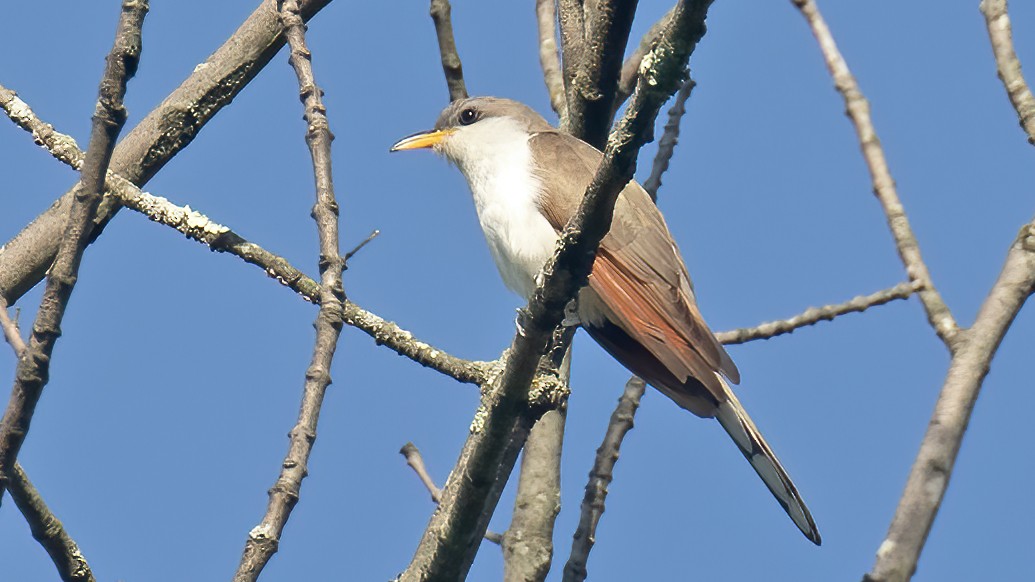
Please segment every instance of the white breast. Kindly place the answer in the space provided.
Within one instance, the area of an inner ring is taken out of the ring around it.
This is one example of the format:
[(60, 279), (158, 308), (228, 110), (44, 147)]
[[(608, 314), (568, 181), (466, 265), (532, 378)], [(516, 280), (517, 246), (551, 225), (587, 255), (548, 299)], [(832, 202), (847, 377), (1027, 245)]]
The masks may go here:
[(529, 135), (514, 122), (505, 118), (491, 118), (463, 128), (450, 138), (448, 147), (443, 148), (443, 153), (458, 166), (467, 179), (472, 192), (479, 220), (493, 258), (506, 286), (527, 299), (534, 292), (536, 276), (555, 250), (557, 236), (554, 229), (540, 213), (536, 203), (541, 185), (532, 172), (532, 158), (528, 143)]

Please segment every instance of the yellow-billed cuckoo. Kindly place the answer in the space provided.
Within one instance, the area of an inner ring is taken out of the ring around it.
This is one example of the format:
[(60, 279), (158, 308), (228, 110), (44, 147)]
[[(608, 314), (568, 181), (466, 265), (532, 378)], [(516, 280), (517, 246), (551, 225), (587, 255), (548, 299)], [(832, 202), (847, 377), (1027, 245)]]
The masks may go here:
[[(817, 546), (822, 540), (809, 511), (775, 455), (726, 382), (739, 383), (739, 371), (701, 317), (686, 267), (657, 207), (639, 184), (632, 180), (618, 196), (610, 231), (601, 242), (587, 286), (579, 292), (577, 316), (582, 327), (618, 361), (685, 409), (699, 416), (717, 419), (800, 530)], [(455, 101), (442, 112), (433, 130), (416, 134), (397, 142), (390, 151), (431, 148), (456, 165), (467, 179), (490, 251), (506, 285), (526, 299), (533, 294), (540, 270), (555, 251), (558, 235), (576, 210), (602, 159), (601, 152), (584, 142), (550, 126), (538, 113), (518, 102), (501, 98), (481, 97)]]

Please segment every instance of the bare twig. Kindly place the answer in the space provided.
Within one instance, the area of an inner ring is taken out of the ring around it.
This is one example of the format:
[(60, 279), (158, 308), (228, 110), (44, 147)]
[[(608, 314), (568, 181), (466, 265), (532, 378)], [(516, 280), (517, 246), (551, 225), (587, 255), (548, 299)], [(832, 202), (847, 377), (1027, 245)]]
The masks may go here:
[(551, 106), (562, 121), (567, 117), (564, 82), (557, 42), (557, 30), (558, 26), (554, 0), (536, 0), (536, 6), (539, 40), (539, 57), (544, 76), (544, 80), (550, 97)]
[(602, 444), (598, 449), (590, 474), (581, 508), (579, 524), (574, 536), (570, 557), (564, 569), (563, 578), (565, 582), (586, 580), (588, 556), (595, 541), (596, 529), (604, 510), (604, 504), (608, 486), (612, 480), (614, 467), (619, 457), (620, 447), (626, 435), (633, 427), (634, 416), (645, 390), (646, 383), (635, 375), (628, 381), (608, 424)]
[(434, 22), (438, 41), (442, 66), (448, 89), (450, 101), (454, 101), (468, 97), (463, 75), (462, 64), (456, 47), (451, 20), (451, 6), (448, 0), (430, 0), (430, 14)]
[(362, 241), (351, 250), (344, 255), (343, 262), (343, 270), (347, 270), (348, 266), (348, 261), (378, 236), (380, 235), (380, 229), (375, 229)]
[[(414, 471), (429, 493), (433, 502), (437, 505), (440, 503), (442, 490), (438, 488), (428, 472), (419, 449), (412, 442), (408, 442), (400, 449), (400, 453), (406, 458), (407, 463)], [(503, 543), (504, 535), (487, 530), (483, 538), (499, 545)]]
[(316, 335), (311, 362), (306, 371), (303, 395), (297, 422), (289, 433), (289, 450), (282, 463), (280, 474), (269, 492), (269, 500), (266, 512), (260, 523), (250, 531), (234, 582), (254, 582), (277, 549), (283, 530), (300, 495), (302, 481), (308, 475), (308, 461), (316, 439), (319, 416), (326, 391), (331, 382), (330, 370), (342, 326), (341, 310), (344, 297), (342, 274), (344, 263), (339, 250), (339, 208), (334, 195), (331, 162), (331, 135), (321, 91), (316, 82), (311, 63), (311, 54), (306, 45), (304, 23), (297, 0), (278, 1), (281, 19), (290, 48), (289, 61), (296, 73), (307, 124), (306, 139), (312, 158), (315, 179), (316, 201), (312, 213), (319, 234), (320, 308), (314, 324)]
[(440, 503), (441, 497), (441, 489), (437, 487), (427, 470), (419, 450), (412, 442), (407, 442), (399, 451), (405, 458), (407, 463), (415, 472), (430, 494), (432, 501), (436, 504)]
[[(262, 2), (234, 34), (204, 62), (198, 65), (187, 79), (120, 141), (111, 160), (111, 170), (139, 186), (146, 184), (170, 159), (191, 142), (203, 126), (236, 97), (280, 49), (284, 42), (274, 2)], [(54, 259), (67, 218), (72, 196), (70, 191), (34, 220), (13, 239), (0, 247), (0, 292), (11, 305), (43, 278)], [(95, 238), (120, 207), (114, 200), (102, 201), (91, 237)], [(331, 0), (302, 0), (302, 16), (308, 20)]]
[(606, 144), (616, 108), (614, 106), (618, 80), (621, 72), (622, 60), (637, 5), (637, 0), (598, 0), (585, 14), (583, 50), (579, 56), (578, 68), (566, 89), (567, 97), (567, 115), (562, 126), (569, 133), (598, 148), (602, 148)]
[[(207, 245), (214, 251), (229, 253), (263, 269), (270, 277), (293, 290), (307, 301), (319, 304), (319, 284), (294, 267), (285, 259), (242, 237), (228, 227), (213, 221), (203, 214), (188, 207), (177, 206), (166, 199), (143, 192), (127, 179), (108, 171), (106, 187), (109, 195), (117, 198), (120, 204), (142, 213), (151, 220), (175, 229), (191, 239)], [(482, 384), (490, 365), (458, 358), (417, 339), (407, 331), (345, 299), (342, 316), (345, 323), (367, 333), (377, 342), (418, 363), (465, 383)], [(35, 140), (57, 159), (77, 169), (81, 167), (83, 155), (71, 137), (57, 132), (37, 117), (28, 105), (7, 88), (0, 86), (0, 105), (18, 125), (33, 135)]]
[(8, 482), (11, 496), (29, 525), (33, 536), (47, 552), (55, 566), (61, 579), (65, 582), (93, 582), (95, 578), (81, 550), (46, 504), (19, 463), (16, 461)]
[(980, 8), (986, 20), (987, 28), (997, 67), (997, 73), (1005, 88), (1010, 101), (1018, 115), (1021, 127), (1025, 130), (1030, 144), (1035, 145), (1035, 98), (1021, 74), (1021, 65), (1013, 46), (1011, 26), (1007, 10), (1007, 0), (982, 0)]
[(866, 296), (858, 296), (844, 303), (808, 308), (802, 313), (788, 319), (764, 323), (751, 328), (742, 328), (715, 334), (720, 342), (727, 345), (734, 345), (761, 339), (768, 339), (781, 335), (791, 333), (797, 329), (813, 325), (822, 321), (830, 321), (839, 316), (851, 313), (862, 312), (872, 307), (882, 305), (895, 300), (907, 299), (917, 291), (915, 283), (905, 282)]
[(544, 279), (527, 306), (519, 312), (519, 330), (508, 352), (501, 376), (487, 391), (458, 462), (444, 488), (443, 502), (432, 517), (411, 564), (401, 577), (402, 581), (421, 580), (462, 579), (467, 573), (487, 525), (529, 430), (544, 409), (529, 406), (529, 387), (541, 355), (575, 292), (585, 283), (598, 245), (610, 225), (616, 196), (632, 176), (639, 148), (651, 135), (654, 122), (662, 104), (676, 92), (686, 76), (686, 61), (705, 31), (704, 20), (711, 0), (680, 1), (669, 26), (653, 51), (644, 60), (644, 69), (630, 105), (605, 149), (603, 160), (577, 212), (561, 235), (562, 245), (543, 269)]
[(668, 113), (668, 119), (664, 128), (662, 137), (659, 141), (658, 151), (653, 162), (651, 174), (642, 185), (654, 201), (657, 199), (657, 192), (661, 185), (661, 177), (667, 169), (679, 137), (681, 120), (685, 112), (685, 105), (696, 83), (689, 77), (675, 96), (673, 104)]
[(6, 302), (2, 296), (0, 296), (0, 328), (2, 328), (6, 340), (15, 352), (15, 356), (20, 359), (23, 355), (27, 347), (21, 336), (21, 333), (16, 322), (11, 319), (7, 311), (8, 307)]
[(951, 312), (934, 285), (926, 265), (921, 255), (918, 243), (897, 193), (895, 183), (890, 173), (883, 150), (870, 117), (869, 105), (849, 69), (816, 5), (813, 0), (792, 0), (793, 4), (801, 11), (817, 40), (837, 90), (844, 99), (848, 116), (855, 127), (864, 157), (871, 176), (875, 194), (883, 209), (900, 258), (911, 281), (919, 283), (918, 295), (924, 307), (930, 324), (938, 336), (952, 352), (958, 347), (958, 326)]
[(48, 380), (50, 357), (60, 332), (60, 325), (69, 299), (75, 285), (81, 259), (90, 236), (93, 218), (101, 201), (106, 172), (117, 137), (127, 117), (122, 103), (127, 81), (135, 73), (141, 49), (141, 25), (149, 7), (147, 0), (124, 0), (112, 50), (107, 57), (105, 70), (100, 82), (98, 101), (94, 111), (90, 143), (83, 166), (81, 182), (72, 203), (67, 224), (51, 269), (27, 347), (17, 365), (16, 376), (8, 406), (0, 423), (0, 497), (28, 430), (36, 405)]

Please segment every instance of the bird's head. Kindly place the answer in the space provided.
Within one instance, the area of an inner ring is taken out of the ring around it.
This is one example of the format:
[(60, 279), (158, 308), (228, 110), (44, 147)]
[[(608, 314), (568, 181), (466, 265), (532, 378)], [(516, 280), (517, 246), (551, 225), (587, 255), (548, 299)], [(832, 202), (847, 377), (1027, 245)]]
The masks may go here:
[(416, 149), (431, 149), (445, 157), (462, 168), (472, 157), (492, 155), (493, 150), (513, 147), (515, 143), (525, 144), (532, 133), (554, 130), (538, 113), (520, 102), (496, 97), (473, 97), (454, 101), (442, 111), (433, 129), (415, 134), (402, 139), (391, 147), (392, 152)]

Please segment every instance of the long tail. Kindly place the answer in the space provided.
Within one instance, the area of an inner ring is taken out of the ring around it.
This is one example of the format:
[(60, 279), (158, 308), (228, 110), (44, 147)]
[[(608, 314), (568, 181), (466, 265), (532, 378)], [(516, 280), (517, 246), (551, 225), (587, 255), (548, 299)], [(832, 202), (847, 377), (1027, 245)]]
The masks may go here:
[(720, 378), (727, 394), (727, 401), (719, 405), (716, 418), (735, 443), (768, 488), (796, 525), (808, 539), (817, 545), (821, 545), (821, 538), (814, 520), (795, 486), (775, 455), (726, 382)]

